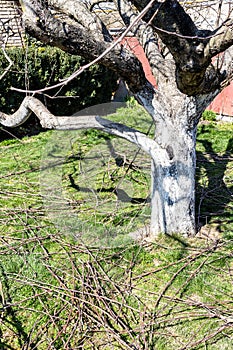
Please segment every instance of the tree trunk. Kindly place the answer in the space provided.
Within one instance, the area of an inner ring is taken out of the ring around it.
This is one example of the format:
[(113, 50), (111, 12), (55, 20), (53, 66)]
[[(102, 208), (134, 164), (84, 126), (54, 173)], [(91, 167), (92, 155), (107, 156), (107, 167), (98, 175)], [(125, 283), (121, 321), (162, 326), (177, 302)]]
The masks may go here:
[(154, 106), (155, 133), (155, 140), (158, 146), (157, 150), (151, 154), (152, 159), (151, 172), (151, 219), (150, 234), (152, 240), (160, 233), (164, 233), (168, 234), (179, 233), (186, 236), (191, 236), (196, 233), (195, 220), (195, 181), (196, 153), (195, 149), (196, 143), (196, 126), (200, 111), (199, 106), (196, 100), (178, 93), (169, 100), (163, 97), (163, 105), (158, 105)]
[[(165, 157), (163, 162), (157, 162), (156, 154), (152, 159), (151, 200), (151, 236), (154, 237), (160, 233), (168, 233), (166, 234), (178, 233), (189, 236), (196, 234), (195, 223), (195, 174), (196, 160), (195, 147), (196, 133), (195, 129), (190, 132), (180, 136), (177, 132), (174, 135), (174, 139), (170, 140), (166, 147), (169, 157)], [(176, 137), (178, 141), (181, 136), (184, 141), (182, 144), (173, 142)], [(156, 133), (160, 132), (157, 128)], [(186, 135), (186, 141), (184, 138)]]

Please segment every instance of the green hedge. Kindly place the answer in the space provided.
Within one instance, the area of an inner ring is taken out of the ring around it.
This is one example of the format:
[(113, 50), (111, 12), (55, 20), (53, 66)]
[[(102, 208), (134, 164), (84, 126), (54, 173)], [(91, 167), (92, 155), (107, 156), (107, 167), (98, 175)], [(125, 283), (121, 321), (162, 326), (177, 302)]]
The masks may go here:
[[(72, 56), (56, 48), (38, 46), (36, 43), (27, 48), (12, 48), (7, 50), (7, 53), (14, 63), (10, 70), (0, 82), (0, 105), (1, 111), (8, 113), (14, 112), (19, 106), (25, 95), (25, 94), (9, 90), (12, 86), (17, 88), (35, 90), (58, 83), (60, 80), (69, 76), (81, 66), (83, 66), (86, 62), (78, 56)], [(90, 69), (85, 71), (80, 75), (60, 90), (56, 89), (51, 90), (45, 93), (54, 96), (57, 92), (59, 96), (65, 96), (68, 98), (57, 98), (53, 99), (49, 98), (44, 95), (37, 95), (36, 97), (40, 98), (55, 115), (70, 115), (86, 107), (93, 105), (110, 101), (112, 93), (116, 88), (117, 75), (101, 65), (93, 65)], [(2, 51), (0, 54), (0, 76), (9, 64)]]

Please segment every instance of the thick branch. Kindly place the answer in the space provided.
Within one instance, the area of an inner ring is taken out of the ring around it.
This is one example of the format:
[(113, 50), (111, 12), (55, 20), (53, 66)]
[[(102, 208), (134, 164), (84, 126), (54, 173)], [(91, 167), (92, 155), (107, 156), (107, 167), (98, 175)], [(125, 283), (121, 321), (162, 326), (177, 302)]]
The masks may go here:
[[(131, 22), (132, 3), (142, 13), (143, 19), (150, 26), (148, 30), (142, 22), (138, 24), (137, 33), (150, 61), (155, 76), (167, 66), (162, 64), (161, 56), (153, 32), (157, 33), (174, 58), (176, 69), (176, 84), (180, 91), (190, 96), (194, 96), (220, 90), (226, 78), (222, 71), (212, 64), (212, 57), (232, 45), (233, 20), (227, 20), (219, 31), (199, 30), (180, 4), (178, 0), (133, 0), (129, 2), (125, 0), (114, 0), (117, 4), (123, 18)], [(58, 47), (73, 54), (78, 54), (90, 60), (97, 59), (108, 47), (104, 35), (100, 32), (92, 14), (88, 12), (88, 8), (80, 1), (66, 0), (20, 0), (28, 5), (25, 11), (25, 24), (28, 32), (45, 43)], [(116, 71), (128, 84), (131, 90), (135, 93), (142, 90), (146, 80), (142, 67), (136, 58), (123, 47), (117, 45), (100, 59), (100, 63)], [(53, 4), (63, 12), (56, 14), (53, 8), (47, 6)], [(90, 29), (85, 25), (85, 12), (87, 16), (87, 23), (89, 23)]]
[[(221, 74), (218, 69), (211, 65), (211, 60), (214, 55), (224, 50), (232, 45), (232, 21), (226, 21), (225, 28), (227, 25), (225, 37), (222, 29), (218, 36), (214, 31), (204, 30), (198, 30), (191, 18), (184, 10), (177, 0), (165, 0), (160, 2), (156, 0), (153, 9), (154, 13), (148, 13), (144, 19), (148, 22), (152, 24), (153, 28), (158, 34), (173, 56), (176, 66), (176, 79), (177, 85), (180, 91), (188, 95), (197, 95), (203, 93), (209, 93), (221, 88), (222, 84), (226, 77)], [(150, 0), (132, 0), (138, 9), (140, 9), (147, 4)]]
[(81, 2), (76, 2), (74, 7), (74, 0), (49, 0), (49, 6), (51, 6), (59, 12), (66, 13), (69, 17), (73, 18), (90, 32), (92, 32), (98, 40), (110, 41), (112, 40), (111, 36), (108, 31), (103, 22), (97, 17), (95, 13), (89, 11), (85, 3)]
[[(89, 60), (89, 61), (98, 58), (109, 46), (109, 44), (103, 40), (98, 40), (98, 35), (96, 36), (89, 29), (84, 27), (78, 22), (66, 15), (55, 14), (50, 8), (47, 8), (38, 1), (34, 0), (28, 0), (26, 2), (31, 4), (24, 11), (24, 22), (27, 32), (34, 37), (49, 45), (58, 47), (70, 53), (79, 55)], [(117, 45), (109, 53), (102, 57), (100, 62), (111, 69), (117, 71), (119, 75), (123, 77), (127, 82), (132, 90), (132, 91), (136, 91), (142, 87), (146, 80), (141, 64), (135, 56), (128, 51), (121, 47), (121, 45)], [(73, 2), (75, 7), (76, 7), (79, 2)], [(32, 11), (32, 6), (34, 6)]]
[[(157, 151), (158, 147), (155, 141), (151, 139), (146, 135), (133, 128), (128, 127), (122, 124), (108, 120), (97, 115), (77, 116), (55, 116), (47, 110), (47, 108), (37, 99), (33, 97), (26, 97), (23, 101), (19, 109), (13, 115), (7, 115), (0, 112), (0, 123), (8, 127), (14, 127), (24, 123), (29, 117), (32, 111), (39, 119), (41, 124), (44, 128), (60, 130), (66, 130), (87, 129), (94, 128), (125, 139), (135, 144), (146, 152), (152, 156), (156, 150)], [(161, 158), (159, 154), (157, 158)]]
[[(164, 43), (168, 48), (172, 54), (175, 60), (179, 60), (181, 52), (187, 45), (187, 41), (183, 36), (196, 37), (197, 28), (190, 17), (184, 10), (177, 0), (166, 0), (164, 1), (155, 1), (151, 11), (149, 11), (144, 18), (145, 21), (151, 23), (154, 29), (158, 34)], [(150, 0), (133, 0), (133, 2), (137, 8), (141, 11), (143, 8)]]
[[(157, 34), (153, 31), (152, 27), (142, 20), (140, 20), (132, 29), (132, 31), (139, 41), (144, 50), (151, 67), (151, 69), (155, 77), (158, 79), (159, 75), (164, 73), (166, 69), (166, 63), (160, 51), (158, 43), (158, 38)], [(139, 11), (133, 10), (132, 5), (129, 1), (123, 0), (117, 1), (115, 0), (116, 5), (121, 16), (124, 22), (127, 26), (131, 25), (136, 17), (139, 15)]]
[(212, 38), (211, 37), (208, 44), (206, 47), (205, 51), (205, 55), (208, 56), (213, 57), (220, 53), (225, 51), (227, 49), (233, 45), (233, 21), (232, 19), (228, 19), (218, 30)]

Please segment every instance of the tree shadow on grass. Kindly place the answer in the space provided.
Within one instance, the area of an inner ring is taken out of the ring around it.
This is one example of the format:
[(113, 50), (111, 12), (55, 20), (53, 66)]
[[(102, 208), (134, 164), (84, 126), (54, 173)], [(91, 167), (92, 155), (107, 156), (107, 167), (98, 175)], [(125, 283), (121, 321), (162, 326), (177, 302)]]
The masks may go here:
[[(2, 291), (2, 295), (0, 295), (0, 306), (2, 303), (0, 322), (0, 324), (5, 325), (6, 329), (9, 329), (14, 335), (14, 341), (19, 345), (21, 349), (27, 348), (27, 346), (30, 342), (30, 335), (24, 329), (23, 323), (18, 315), (17, 309), (13, 306), (14, 304), (11, 295), (11, 289), (9, 281), (7, 272), (4, 267), (4, 263), (0, 263), (0, 275), (3, 282), (4, 288), (4, 300), (3, 297), (3, 289)], [(2, 332), (0, 328), (0, 349), (15, 349), (15, 345), (7, 344), (8, 340), (12, 341), (11, 340), (11, 336), (9, 339), (4, 337)], [(31, 344), (35, 350), (38, 348), (32, 342)]]
[(214, 224), (219, 232), (223, 232), (233, 226), (233, 188), (232, 175), (228, 166), (233, 159), (233, 136), (229, 140), (224, 154), (220, 155), (214, 151), (213, 142), (206, 140), (198, 140), (204, 147), (206, 152), (197, 152), (196, 187), (196, 202), (197, 224), (198, 229), (199, 229), (206, 224)]

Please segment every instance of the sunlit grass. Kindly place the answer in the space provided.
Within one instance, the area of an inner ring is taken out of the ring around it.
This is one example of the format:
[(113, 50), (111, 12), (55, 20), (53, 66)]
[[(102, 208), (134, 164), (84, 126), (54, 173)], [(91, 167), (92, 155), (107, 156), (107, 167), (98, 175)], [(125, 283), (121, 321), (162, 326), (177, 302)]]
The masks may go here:
[[(149, 223), (149, 204), (144, 202), (137, 203), (136, 199), (146, 199), (149, 194), (149, 160), (135, 149), (127, 148), (124, 143), (97, 131), (79, 131), (79, 138), (73, 139), (62, 167), (62, 194), (69, 204), (69, 211), (79, 215), (79, 229), (85, 230), (86, 234), (82, 239), (67, 233), (65, 226), (56, 225), (44, 205), (44, 198), (41, 192), (41, 156), (45, 154), (46, 144), (54, 132), (46, 132), (19, 140), (5, 140), (0, 144), (1, 158), (0, 191), (0, 304), (0, 348), (46, 350), (52, 345), (54, 349), (93, 349), (93, 344), (100, 349), (127, 349), (126, 344), (132, 344), (137, 341), (137, 349), (146, 349), (145, 344), (151, 349), (166, 350), (197, 349), (219, 350), (231, 349), (233, 345), (232, 330), (232, 279), (233, 273), (232, 248), (233, 231), (232, 224), (233, 207), (232, 200), (233, 166), (232, 152), (232, 125), (212, 122), (200, 126), (198, 130), (197, 151), (197, 211), (200, 217), (200, 224), (207, 224), (205, 232), (192, 239), (185, 239), (178, 235), (170, 237), (160, 236), (154, 244), (141, 245), (129, 240), (127, 235), (135, 226)], [(130, 110), (121, 110), (117, 118), (123, 123), (131, 114), (141, 130), (147, 132), (150, 127), (150, 119), (133, 105)], [(120, 187), (135, 201), (120, 201), (117, 192)], [(118, 157), (111, 157), (109, 146), (117, 153)], [(95, 193), (83, 189), (94, 187)], [(214, 226), (214, 234), (207, 230)], [(118, 322), (118, 318), (126, 324)]]

